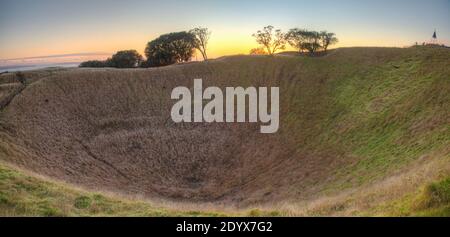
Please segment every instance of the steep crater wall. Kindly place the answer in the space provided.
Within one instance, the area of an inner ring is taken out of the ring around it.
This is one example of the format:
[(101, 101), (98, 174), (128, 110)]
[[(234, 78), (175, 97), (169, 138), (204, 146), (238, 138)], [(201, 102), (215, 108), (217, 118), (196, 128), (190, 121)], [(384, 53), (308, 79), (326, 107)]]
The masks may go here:
[[(380, 133), (402, 133), (387, 142), (395, 147), (390, 152), (410, 148), (416, 139), (405, 135), (415, 132), (419, 138), (432, 130), (420, 125), (432, 117), (440, 118), (433, 122), (436, 139), (409, 158), (387, 152), (388, 162), (408, 162), (419, 156), (440, 148), (449, 142), (438, 137), (448, 134), (444, 124), (448, 121), (448, 113), (439, 109), (448, 104), (448, 81), (444, 80), (448, 70), (437, 76), (427, 70), (425, 58), (435, 53), (407, 50), (345, 49), (323, 58), (312, 58), (281, 56), (272, 58), (239, 56), (215, 60), (205, 63), (194, 63), (155, 69), (118, 70), (112, 69), (79, 69), (59, 72), (31, 83), (11, 101), (1, 114), (2, 140), (7, 154), (2, 159), (42, 174), (93, 189), (106, 190), (135, 195), (193, 201), (228, 201), (244, 203), (303, 198), (309, 198), (333, 187), (346, 184), (355, 185), (361, 173), (376, 176), (383, 170), (382, 176), (390, 173), (382, 167), (364, 167), (364, 162), (376, 164), (378, 153), (365, 152), (363, 148), (373, 139), (367, 129), (379, 130), (390, 124), (401, 124)], [(170, 99), (171, 90), (178, 86), (193, 87), (193, 78), (202, 78), (205, 86), (280, 87), (281, 127), (277, 134), (260, 134), (259, 124), (241, 123), (192, 123), (174, 124), (169, 115), (174, 101)], [(406, 95), (419, 97), (436, 88), (438, 96), (423, 110), (410, 119), (410, 112), (421, 108), (425, 103), (407, 104)], [(395, 87), (405, 85), (412, 87), (416, 84), (424, 83), (412, 89), (396, 92)], [(437, 57), (448, 58), (448, 52), (440, 52)], [(391, 81), (387, 88), (376, 88), (387, 81)], [(385, 93), (395, 93), (394, 98)], [(346, 96), (353, 96), (354, 102)], [(399, 112), (399, 102), (403, 107)]]

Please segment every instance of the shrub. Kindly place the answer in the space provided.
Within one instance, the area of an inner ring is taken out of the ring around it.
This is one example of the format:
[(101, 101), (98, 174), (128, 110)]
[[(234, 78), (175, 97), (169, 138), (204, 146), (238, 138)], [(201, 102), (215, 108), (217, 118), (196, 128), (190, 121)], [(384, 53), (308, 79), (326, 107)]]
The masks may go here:
[(143, 60), (142, 56), (135, 50), (125, 50), (123, 51), (119, 51), (115, 54), (109, 59), (106, 61), (106, 65), (118, 68), (134, 68), (139, 66)]
[(139, 67), (143, 61), (144, 61), (142, 56), (135, 50), (126, 50), (122, 51), (119, 51), (110, 58), (104, 61), (94, 60), (83, 62), (79, 65), (79, 67), (83, 67), (100, 68), (106, 67), (127, 68), (132, 68)]
[(438, 182), (436, 182), (431, 184), (427, 186), (426, 187), (421, 196), (417, 202), (416, 207), (416, 209), (423, 209), (428, 208), (437, 207), (441, 205), (449, 205), (450, 203), (450, 177)]
[(96, 68), (107, 67), (107, 65), (106, 61), (94, 60), (90, 60), (92, 61), (87, 61), (83, 62), (78, 66), (81, 67), (85, 67)]
[(26, 83), (26, 79), (24, 74), (23, 73), (19, 71), (19, 72), (16, 73), (15, 76), (16, 74), (16, 78), (21, 84), (25, 84)]
[(80, 196), (76, 198), (74, 202), (74, 206), (79, 209), (85, 209), (89, 207), (90, 207), (92, 201), (91, 198), (90, 198), (86, 196)]

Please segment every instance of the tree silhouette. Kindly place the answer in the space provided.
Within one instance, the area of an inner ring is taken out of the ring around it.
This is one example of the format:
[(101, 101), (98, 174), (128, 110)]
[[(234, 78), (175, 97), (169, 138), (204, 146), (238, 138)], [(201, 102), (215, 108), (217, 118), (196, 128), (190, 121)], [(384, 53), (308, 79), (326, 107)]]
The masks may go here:
[(211, 31), (208, 30), (208, 28), (204, 28), (198, 27), (200, 28), (194, 28), (189, 32), (195, 36), (195, 48), (200, 51), (205, 61), (208, 59), (206, 51), (208, 42), (211, 34)]
[(285, 38), (285, 34), (279, 29), (278, 29), (274, 31), (274, 27), (269, 25), (265, 27), (261, 30), (257, 31), (258, 32), (252, 35), (252, 36), (256, 38), (257, 43), (262, 45), (269, 55), (273, 55), (276, 51), (285, 49), (286, 40)]
[(191, 33), (183, 31), (182, 32), (178, 32), (161, 35), (161, 36), (154, 40), (149, 42), (145, 50), (145, 54), (148, 60), (147, 64), (150, 66), (163, 66), (172, 64), (182, 62), (190, 61), (194, 53), (196, 42), (195, 36)]
[(143, 60), (142, 56), (135, 50), (125, 50), (123, 51), (119, 51), (106, 61), (107, 66), (110, 66), (118, 68), (131, 68), (138, 67)]
[(302, 52), (305, 50), (305, 43), (307, 43), (307, 37), (308, 31), (303, 29), (293, 28), (295, 29), (290, 29), (286, 35), (286, 39), (289, 44), (294, 48), (298, 49), (301, 53)]
[(338, 39), (336, 38), (334, 33), (330, 33), (326, 31), (319, 32), (315, 31), (311, 31), (303, 29), (294, 28), (290, 30), (286, 35), (286, 39), (291, 46), (299, 50), (299, 52), (308, 52), (312, 54), (316, 53), (319, 49), (323, 49), (326, 52), (329, 46), (338, 42)]
[(320, 37), (322, 42), (322, 47), (324, 50), (326, 52), (329, 46), (337, 43), (338, 41), (339, 40), (335, 37), (335, 33), (327, 32), (328, 31), (323, 31), (320, 33)]

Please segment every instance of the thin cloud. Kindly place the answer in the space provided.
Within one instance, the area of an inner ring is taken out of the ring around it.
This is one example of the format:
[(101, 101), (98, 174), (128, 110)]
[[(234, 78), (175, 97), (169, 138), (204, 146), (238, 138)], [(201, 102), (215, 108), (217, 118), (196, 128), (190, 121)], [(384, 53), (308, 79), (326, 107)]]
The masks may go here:
[(50, 55), (40, 56), (26, 57), (18, 58), (0, 59), (0, 61), (22, 60), (37, 59), (55, 58), (68, 57), (87, 56), (107, 56), (112, 55), (111, 53), (101, 52), (90, 52), (86, 53), (80, 53), (64, 54)]

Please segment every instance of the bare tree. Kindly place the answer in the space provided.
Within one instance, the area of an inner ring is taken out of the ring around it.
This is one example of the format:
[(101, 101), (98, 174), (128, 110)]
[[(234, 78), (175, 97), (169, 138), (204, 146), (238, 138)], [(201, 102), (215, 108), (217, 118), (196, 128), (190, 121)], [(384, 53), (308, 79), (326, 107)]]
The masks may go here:
[(208, 42), (211, 34), (211, 31), (208, 30), (208, 28), (203, 28), (199, 27), (191, 30), (190, 33), (194, 35), (196, 40), (195, 45), (196, 49), (200, 51), (205, 61), (208, 59), (206, 51)]
[(266, 50), (269, 55), (273, 55), (276, 51), (285, 49), (286, 40), (285, 38), (285, 34), (279, 29), (278, 29), (274, 31), (274, 27), (269, 25), (265, 27), (261, 30), (257, 31), (258, 32), (252, 35), (252, 36), (256, 38), (257, 43), (262, 45)]
[(335, 33), (327, 32), (328, 31), (323, 31), (320, 33), (320, 37), (322, 42), (322, 47), (324, 50), (326, 52), (329, 46), (337, 43), (338, 41), (337, 37), (335, 37)]

